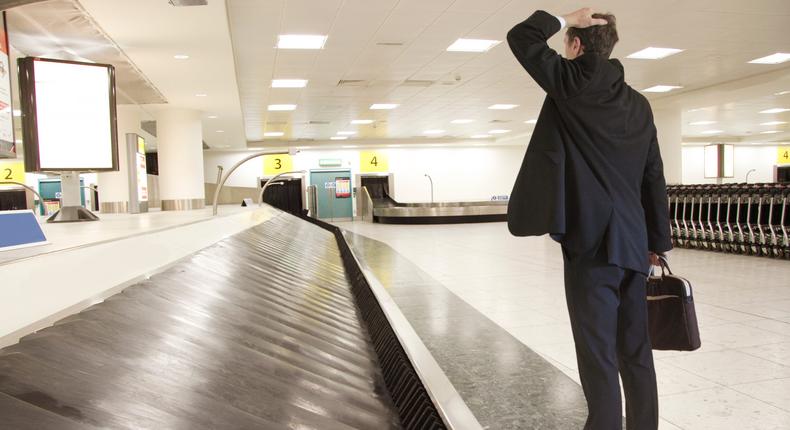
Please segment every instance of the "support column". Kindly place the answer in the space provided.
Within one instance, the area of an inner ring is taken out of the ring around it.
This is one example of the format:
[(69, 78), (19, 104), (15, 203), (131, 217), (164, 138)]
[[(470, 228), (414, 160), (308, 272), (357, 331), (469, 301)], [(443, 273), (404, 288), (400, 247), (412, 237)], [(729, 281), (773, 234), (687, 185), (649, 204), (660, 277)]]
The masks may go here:
[(161, 110), (157, 115), (157, 136), (159, 179), (159, 186), (162, 210), (179, 210), (200, 209), (205, 207), (205, 190), (203, 164), (202, 129), (200, 112), (195, 110), (169, 107)]
[(657, 135), (663, 161), (665, 178), (668, 184), (678, 184), (682, 183), (682, 113), (680, 108), (670, 107), (672, 108), (654, 108), (653, 112), (654, 116), (654, 122), (657, 129)]
[(97, 178), (99, 191), (100, 209), (101, 213), (128, 213), (129, 189), (128, 156), (126, 146), (126, 133), (133, 133), (140, 134), (140, 111), (137, 105), (117, 105), (117, 123), (119, 166), (119, 171), (98, 173)]

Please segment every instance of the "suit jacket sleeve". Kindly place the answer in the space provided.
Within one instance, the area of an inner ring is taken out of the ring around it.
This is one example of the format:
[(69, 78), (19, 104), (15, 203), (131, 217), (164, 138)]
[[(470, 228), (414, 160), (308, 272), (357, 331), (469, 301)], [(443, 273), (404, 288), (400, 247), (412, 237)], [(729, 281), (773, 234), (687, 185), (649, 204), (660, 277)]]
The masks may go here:
[(507, 33), (507, 41), (515, 57), (530, 75), (547, 93), (551, 97), (557, 99), (566, 99), (581, 93), (591, 80), (592, 72), (588, 67), (582, 67), (579, 61), (565, 59), (547, 45), (547, 40), (561, 29), (559, 21), (556, 17), (543, 11), (536, 11), (526, 20), (518, 24)]
[(663, 170), (663, 164), (655, 132), (650, 144), (642, 184), (642, 202), (647, 226), (648, 248), (651, 252), (662, 253), (672, 249), (669, 215), (668, 198)]

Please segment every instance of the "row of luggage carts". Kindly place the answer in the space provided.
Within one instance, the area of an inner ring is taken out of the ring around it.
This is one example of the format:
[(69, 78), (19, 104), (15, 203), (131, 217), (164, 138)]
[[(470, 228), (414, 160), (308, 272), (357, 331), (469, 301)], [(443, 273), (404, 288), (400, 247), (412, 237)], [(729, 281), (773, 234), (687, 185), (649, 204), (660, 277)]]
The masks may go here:
[(740, 183), (717, 185), (672, 185), (668, 186), (672, 235), (673, 244), (677, 247), (711, 250), (722, 252), (790, 259), (790, 184), (750, 184)]

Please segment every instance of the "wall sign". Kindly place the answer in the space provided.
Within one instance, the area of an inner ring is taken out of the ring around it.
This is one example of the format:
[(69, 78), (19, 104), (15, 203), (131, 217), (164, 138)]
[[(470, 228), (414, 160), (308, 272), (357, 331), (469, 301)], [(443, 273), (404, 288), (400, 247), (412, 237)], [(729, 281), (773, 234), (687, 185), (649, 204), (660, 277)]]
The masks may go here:
[(320, 159), (319, 162), (319, 167), (341, 167), (342, 165), (342, 160), (340, 159)]
[(20, 160), (13, 159), (9, 160), (0, 160), (0, 182), (14, 182), (25, 183), (25, 169), (24, 162)]
[(782, 165), (786, 165), (790, 164), (790, 146), (779, 146), (777, 152), (777, 164)]
[(360, 172), (367, 173), (388, 172), (389, 170), (387, 154), (376, 151), (362, 151), (360, 154)]
[(275, 155), (266, 155), (263, 157), (264, 169), (264, 176), (273, 176), (282, 173), (288, 172), (293, 170), (293, 164), (291, 155), (287, 154), (279, 154)]

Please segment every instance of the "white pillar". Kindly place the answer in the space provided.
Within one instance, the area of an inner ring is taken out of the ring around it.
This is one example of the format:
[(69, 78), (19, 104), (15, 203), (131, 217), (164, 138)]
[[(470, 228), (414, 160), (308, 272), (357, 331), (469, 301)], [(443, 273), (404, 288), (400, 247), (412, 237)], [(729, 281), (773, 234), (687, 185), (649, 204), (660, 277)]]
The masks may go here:
[(654, 122), (657, 129), (657, 135), (664, 166), (664, 172), (666, 180), (668, 184), (680, 184), (682, 180), (682, 123), (681, 108), (654, 108), (653, 112), (654, 116)]
[(159, 190), (162, 203), (162, 210), (178, 210), (199, 209), (205, 207), (205, 187), (204, 180), (201, 115), (199, 111), (188, 109), (166, 107), (157, 114), (157, 138), (159, 177)]
[(124, 213), (128, 211), (129, 193), (129, 187), (128, 156), (126, 146), (126, 133), (133, 133), (140, 134), (140, 111), (137, 105), (117, 105), (117, 131), (119, 162), (119, 171), (98, 173), (97, 178), (99, 190), (100, 212), (105, 213)]

